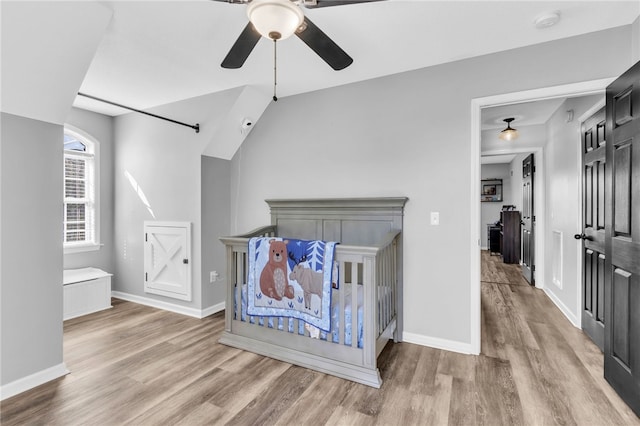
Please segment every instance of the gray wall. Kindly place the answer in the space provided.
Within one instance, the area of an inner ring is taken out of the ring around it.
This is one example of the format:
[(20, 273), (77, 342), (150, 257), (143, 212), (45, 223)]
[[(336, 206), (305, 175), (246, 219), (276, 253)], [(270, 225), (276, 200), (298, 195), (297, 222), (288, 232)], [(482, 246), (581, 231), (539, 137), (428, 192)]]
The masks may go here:
[[(114, 266), (115, 272), (113, 289), (136, 296), (140, 296), (195, 309), (204, 309), (210, 306), (204, 304), (223, 302), (224, 296), (214, 292), (206, 292), (207, 301), (203, 300), (202, 279), (203, 264), (202, 241), (203, 232), (202, 217), (202, 168), (201, 154), (240, 92), (236, 90), (230, 90), (154, 108), (150, 112), (188, 123), (199, 123), (201, 127), (200, 134), (191, 129), (135, 113), (118, 116), (114, 124), (115, 158), (115, 204), (114, 208), (115, 238)], [(192, 288), (193, 300), (189, 302), (152, 294), (144, 293), (143, 270), (144, 255), (143, 238), (143, 225), (146, 220), (167, 221), (186, 221), (192, 223)], [(215, 258), (210, 265), (224, 265), (224, 261)], [(220, 300), (211, 300), (216, 294), (220, 296)]]
[[(202, 304), (203, 308), (213, 306), (221, 303), (225, 300), (226, 292), (225, 283), (222, 279), (226, 272), (226, 253), (223, 245), (219, 240), (220, 236), (230, 235), (230, 161), (221, 159), (203, 156), (201, 159), (202, 185)], [(219, 275), (219, 280), (210, 284), (210, 272), (216, 270)]]
[[(405, 334), (464, 344), (470, 344), (470, 243), (472, 232), (469, 226), (470, 199), (477, 203), (477, 197), (470, 194), (470, 100), (479, 97), (617, 76), (631, 65), (631, 27), (624, 27), (442, 65), (363, 82), (282, 99), (270, 105), (232, 161), (232, 231), (245, 231), (270, 221), (264, 198), (375, 196), (408, 195), (404, 230)], [(429, 211), (440, 211), (440, 226), (429, 226)], [(600, 52), (600, 61), (593, 62), (593, 51)]]
[(100, 236), (102, 247), (97, 251), (68, 254), (64, 254), (64, 269), (71, 269), (89, 267), (96, 267), (111, 273), (114, 272), (113, 260), (114, 244), (114, 224), (113, 220), (114, 202), (113, 174), (114, 166), (113, 118), (108, 116), (76, 108), (72, 108), (66, 122), (89, 134), (99, 143), (100, 155)]
[(503, 201), (499, 202), (481, 202), (481, 227), (480, 232), (482, 248), (488, 248), (487, 228), (487, 224), (494, 223), (499, 220), (501, 210), (503, 205), (509, 205), (513, 204), (512, 199), (510, 168), (510, 164), (483, 164), (481, 167), (481, 179), (503, 179)]
[(1, 336), (0, 354), (2, 361), (0, 371), (0, 384), (4, 385), (63, 363), (62, 342), (62, 200), (62, 126), (3, 113), (1, 117), (0, 173), (1, 215), (0, 223), (2, 263), (0, 272), (2, 293), (0, 298)]

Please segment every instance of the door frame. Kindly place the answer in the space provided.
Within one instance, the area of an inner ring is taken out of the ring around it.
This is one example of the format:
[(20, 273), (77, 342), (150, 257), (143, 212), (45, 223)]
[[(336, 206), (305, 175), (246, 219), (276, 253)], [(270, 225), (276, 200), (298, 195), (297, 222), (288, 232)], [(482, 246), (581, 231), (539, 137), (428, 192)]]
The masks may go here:
[[(470, 168), (471, 172), (469, 192), (470, 200), (470, 240), (469, 244), (470, 264), (470, 348), (472, 354), (480, 354), (481, 348), (481, 300), (480, 247), (481, 243), (480, 234), (480, 204), (477, 199), (477, 194), (481, 179), (480, 174), (481, 110), (483, 108), (541, 100), (563, 97), (571, 97), (595, 94), (603, 94), (606, 88), (616, 77), (549, 87), (509, 93), (471, 99)], [(539, 256), (537, 262), (538, 270), (536, 287), (544, 288), (544, 256)], [(541, 254), (546, 250), (546, 242), (540, 225), (537, 239)], [(544, 211), (541, 207), (538, 211), (538, 216), (544, 222)], [(540, 179), (542, 186), (544, 181)]]

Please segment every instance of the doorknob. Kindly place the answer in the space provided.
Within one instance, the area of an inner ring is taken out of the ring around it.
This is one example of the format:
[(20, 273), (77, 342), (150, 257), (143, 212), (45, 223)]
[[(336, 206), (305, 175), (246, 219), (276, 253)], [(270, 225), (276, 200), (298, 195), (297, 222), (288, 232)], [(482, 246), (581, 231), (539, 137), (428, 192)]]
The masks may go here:
[(586, 240), (591, 240), (591, 238), (585, 234), (583, 233), (581, 234), (575, 234), (574, 237), (577, 240), (581, 240), (579, 239)]

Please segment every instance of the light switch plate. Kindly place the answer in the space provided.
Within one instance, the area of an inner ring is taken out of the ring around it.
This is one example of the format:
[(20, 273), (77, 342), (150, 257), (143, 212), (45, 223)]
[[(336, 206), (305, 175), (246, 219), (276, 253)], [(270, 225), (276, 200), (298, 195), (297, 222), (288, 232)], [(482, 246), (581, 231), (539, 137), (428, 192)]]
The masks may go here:
[(439, 212), (431, 212), (430, 217), (430, 221), (431, 225), (439, 225)]

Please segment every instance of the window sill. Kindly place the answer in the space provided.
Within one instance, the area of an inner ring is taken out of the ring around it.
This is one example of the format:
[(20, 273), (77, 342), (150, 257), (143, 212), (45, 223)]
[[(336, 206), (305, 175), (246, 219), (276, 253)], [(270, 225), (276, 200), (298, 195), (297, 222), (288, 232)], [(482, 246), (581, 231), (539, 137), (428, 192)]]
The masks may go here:
[(64, 254), (72, 254), (85, 252), (98, 251), (104, 244), (96, 244), (90, 243), (92, 244), (84, 244), (64, 245)]

